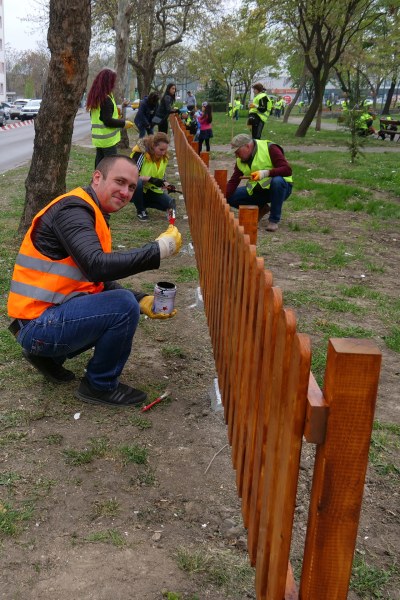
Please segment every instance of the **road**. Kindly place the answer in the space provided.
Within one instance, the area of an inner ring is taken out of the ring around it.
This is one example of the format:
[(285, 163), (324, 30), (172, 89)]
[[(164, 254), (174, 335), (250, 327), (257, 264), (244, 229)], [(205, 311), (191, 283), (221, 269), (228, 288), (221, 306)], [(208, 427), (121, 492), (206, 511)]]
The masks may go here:
[[(15, 129), (0, 128), (0, 173), (3, 173), (14, 168), (24, 165), (29, 162), (32, 156), (35, 131), (33, 123), (25, 122)], [(75, 120), (72, 141), (75, 142), (87, 136), (90, 132), (90, 118), (87, 112), (79, 112)], [(11, 123), (20, 123), (14, 121)]]

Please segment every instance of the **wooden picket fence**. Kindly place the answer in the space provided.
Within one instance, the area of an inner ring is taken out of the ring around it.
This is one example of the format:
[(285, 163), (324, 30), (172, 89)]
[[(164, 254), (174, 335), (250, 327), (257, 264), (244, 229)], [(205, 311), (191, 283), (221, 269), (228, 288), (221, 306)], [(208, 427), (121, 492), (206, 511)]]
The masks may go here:
[[(256, 595), (258, 600), (345, 600), (347, 596), (360, 514), (382, 354), (370, 340), (334, 338), (329, 340), (323, 393), (319, 388), (310, 370), (311, 348), (309, 336), (297, 332), (295, 312), (283, 307), (281, 290), (274, 286), (271, 271), (265, 269), (263, 258), (258, 257), (255, 242), (257, 230), (257, 208), (240, 209), (238, 220), (230, 209), (221, 190), (226, 185), (226, 174), (217, 171), (214, 178), (208, 171), (208, 155), (198, 156), (196, 148), (177, 117), (171, 117), (176, 152), (215, 361), (238, 491), (242, 501), (243, 522), (248, 531), (248, 550), (251, 563), (256, 569)], [(290, 551), (302, 442), (317, 444), (300, 581), (295, 582), (290, 562)]]

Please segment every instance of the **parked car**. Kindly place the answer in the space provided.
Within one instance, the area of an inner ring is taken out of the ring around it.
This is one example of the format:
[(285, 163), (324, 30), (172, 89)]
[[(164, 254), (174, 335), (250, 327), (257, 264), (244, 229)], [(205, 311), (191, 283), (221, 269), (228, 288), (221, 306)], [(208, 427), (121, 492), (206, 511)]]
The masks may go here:
[(10, 118), (10, 110), (12, 105), (8, 102), (0, 102), (0, 108), (2, 108), (4, 110), (6, 118)]
[(0, 127), (4, 126), (6, 122), (6, 118), (5, 111), (1, 106), (0, 109)]
[(27, 104), (30, 100), (28, 99), (18, 99), (12, 104), (12, 108), (10, 110), (10, 118), (13, 119), (19, 119), (20, 115), (21, 108)]
[(38, 100), (31, 100), (25, 104), (26, 105), (21, 108), (19, 119), (23, 121), (25, 120), (32, 119), (36, 117), (39, 111), (42, 100), (40, 99), (36, 99)]

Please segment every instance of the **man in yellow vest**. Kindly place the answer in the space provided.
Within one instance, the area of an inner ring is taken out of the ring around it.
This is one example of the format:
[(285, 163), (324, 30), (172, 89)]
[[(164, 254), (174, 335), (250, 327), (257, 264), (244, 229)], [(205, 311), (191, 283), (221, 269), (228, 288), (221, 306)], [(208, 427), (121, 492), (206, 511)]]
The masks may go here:
[[(269, 221), (266, 231), (271, 232), (277, 231), (281, 215), (283, 202), (289, 197), (292, 191), (292, 170), (284, 155), (283, 149), (278, 145), (268, 140), (254, 140), (247, 134), (239, 134), (231, 140), (231, 151), (236, 155), (236, 162), (233, 173), (227, 185), (226, 197), (230, 206), (237, 208), (242, 205), (257, 205), (259, 209), (259, 220), (269, 212)], [(239, 186), (241, 179), (247, 180), (246, 186)]]
[(234, 101), (233, 107), (233, 111), (232, 118), (237, 121), (239, 120), (239, 112), (241, 107), (241, 103), (240, 98), (236, 98)]
[(181, 236), (177, 228), (172, 225), (154, 241), (139, 248), (113, 253), (109, 223), (110, 215), (129, 204), (138, 182), (138, 170), (132, 159), (119, 155), (104, 158), (94, 172), (90, 185), (77, 188), (56, 198), (36, 215), (22, 243), (14, 268), (8, 301), (8, 314), (13, 320), (9, 328), (23, 348), (23, 357), (49, 380), (55, 383), (64, 383), (75, 379), (74, 373), (63, 367), (64, 361), (94, 347), (94, 352), (87, 365), (86, 372), (76, 392), (78, 398), (88, 403), (116, 406), (127, 406), (145, 402), (146, 394), (140, 390), (119, 382), (119, 377), (130, 355), (132, 342), (141, 312), (152, 318), (173, 317), (176, 311), (164, 316), (152, 312), (153, 297), (124, 288), (115, 281), (147, 270), (158, 269), (161, 260), (177, 253), (181, 246)]
[(248, 124), (251, 128), (252, 139), (261, 139), (262, 132), (265, 124), (267, 121), (272, 109), (273, 105), (272, 101), (265, 92), (265, 89), (262, 83), (258, 82), (253, 85), (252, 87), (254, 94), (253, 100), (249, 105), (249, 111)]

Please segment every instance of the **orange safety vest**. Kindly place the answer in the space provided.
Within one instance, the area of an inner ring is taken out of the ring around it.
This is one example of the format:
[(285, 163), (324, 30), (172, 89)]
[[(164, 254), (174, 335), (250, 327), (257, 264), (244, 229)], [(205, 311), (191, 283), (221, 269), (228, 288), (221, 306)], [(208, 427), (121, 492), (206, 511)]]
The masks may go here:
[(94, 283), (88, 280), (79, 268), (72, 257), (59, 260), (54, 260), (40, 253), (34, 246), (32, 240), (32, 233), (39, 218), (55, 203), (68, 196), (77, 196), (89, 204), (93, 208), (95, 215), (95, 229), (104, 252), (111, 252), (111, 232), (100, 209), (88, 194), (81, 188), (76, 188), (70, 192), (62, 195), (53, 200), (36, 215), (21, 245), (15, 264), (8, 301), (8, 313), (10, 317), (21, 319), (33, 319), (39, 317), (49, 306), (58, 305), (75, 296), (83, 293), (92, 294), (101, 292), (104, 288), (103, 282)]

